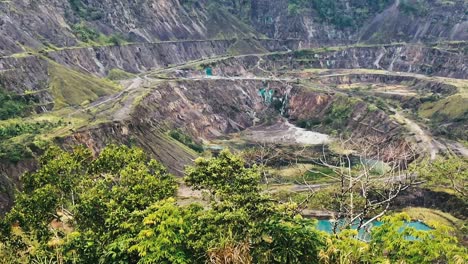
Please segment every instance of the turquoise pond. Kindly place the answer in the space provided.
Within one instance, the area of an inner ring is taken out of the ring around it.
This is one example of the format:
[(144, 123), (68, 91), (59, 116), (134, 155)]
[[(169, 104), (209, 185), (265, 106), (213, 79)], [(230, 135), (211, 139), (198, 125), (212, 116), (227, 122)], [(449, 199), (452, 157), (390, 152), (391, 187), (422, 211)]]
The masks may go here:
[[(324, 231), (328, 233), (333, 233), (333, 222), (330, 220), (319, 220), (317, 225), (317, 229), (321, 231)], [(413, 222), (408, 222), (405, 224), (407, 227), (411, 227), (421, 231), (428, 231), (432, 229), (428, 226), (422, 222), (416, 221), (411, 221)], [(370, 236), (369, 231), (364, 229), (363, 229), (359, 231), (358, 237), (363, 240), (369, 240)], [(377, 227), (382, 225), (382, 222), (376, 221), (375, 221), (368, 227), (371, 227), (367, 229), (372, 229), (373, 227)], [(357, 227), (357, 224), (354, 226)]]

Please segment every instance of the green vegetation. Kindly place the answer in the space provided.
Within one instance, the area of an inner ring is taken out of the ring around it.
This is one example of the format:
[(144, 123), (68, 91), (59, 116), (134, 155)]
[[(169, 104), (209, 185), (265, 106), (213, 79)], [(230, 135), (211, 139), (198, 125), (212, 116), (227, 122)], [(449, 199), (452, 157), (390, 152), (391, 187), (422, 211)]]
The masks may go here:
[(14, 121), (3, 124), (0, 123), (0, 140), (4, 140), (26, 134), (40, 134), (38, 133), (49, 131), (55, 127), (63, 125), (62, 120), (57, 123), (52, 123), (48, 121), (36, 122), (16, 122)]
[(209, 18), (206, 24), (207, 26), (207, 32), (209, 38), (223, 39), (230, 39), (239, 38), (237, 39), (247, 38), (258, 37), (258, 34), (252, 27), (245, 23), (228, 10), (225, 5), (224, 5), (218, 1), (210, 1), (207, 7)]
[(468, 196), (468, 160), (454, 155), (450, 155), (446, 157), (440, 157), (433, 161), (427, 161), (422, 165), (418, 166), (419, 174), (428, 181), (425, 183), (430, 186), (436, 186), (450, 188), (455, 191), (456, 194), (466, 199)]
[(64, 126), (65, 124), (61, 119), (57, 122), (43, 121), (27, 121), (14, 119), (0, 123), (0, 160), (5, 161), (16, 162), (33, 157), (33, 152), (41, 152), (49, 144), (42, 140), (40, 136), (58, 127)]
[(328, 130), (326, 132), (336, 132), (336, 130), (342, 130), (347, 124), (354, 111), (355, 107), (360, 101), (356, 99), (343, 96), (338, 96), (333, 102), (326, 110), (324, 118), (319, 118), (313, 117), (299, 120), (295, 123), (300, 127), (308, 129), (312, 129), (320, 126), (321, 127)]
[(354, 110), (354, 108), (355, 102), (351, 102), (354, 100), (342, 98), (337, 100), (336, 100), (328, 110), (326, 116), (327, 116), (325, 120), (324, 121), (325, 124), (328, 124), (335, 128), (340, 127), (347, 123), (349, 118), (350, 118)]
[(169, 132), (169, 136), (174, 139), (187, 146), (193, 150), (200, 153), (204, 151), (204, 149), (202, 145), (198, 144), (195, 142), (193, 140), (190, 136), (188, 136), (181, 131), (179, 130), (172, 130)]
[(107, 79), (114, 81), (124, 80), (129, 79), (135, 78), (136, 75), (131, 73), (129, 73), (120, 69), (115, 68), (110, 70), (107, 76)]
[(82, 23), (73, 25), (72, 26), (73, 33), (77, 36), (77, 38), (84, 42), (86, 42), (97, 41), (100, 35), (97, 31), (93, 29), (88, 27), (85, 23)]
[(404, 226), (405, 222), (411, 220), (409, 216), (403, 213), (392, 216), (387, 216), (382, 219), (383, 225), (373, 229), (371, 241), (367, 243), (362, 242), (355, 239), (357, 232), (353, 230), (346, 230), (337, 236), (333, 236), (327, 240), (327, 247), (326, 251), (322, 252), (321, 259), (326, 263), (460, 263), (464, 263), (466, 258), (466, 249), (456, 245), (457, 241), (456, 238), (450, 236), (451, 229), (444, 226), (434, 226), (435, 229), (431, 231), (418, 231), (412, 228)]
[(98, 20), (102, 18), (104, 14), (102, 10), (97, 9), (88, 7), (83, 1), (84, 0), (68, 0), (69, 3), (73, 11), (80, 17), (86, 20), (90, 20), (90, 21), (94, 20)]
[(424, 232), (404, 227), (404, 222), (411, 219), (405, 214), (382, 218), (383, 226), (373, 229), (370, 243), (365, 243), (357, 240), (355, 231), (350, 230), (331, 236), (316, 230), (314, 221), (303, 218), (298, 212), (298, 204), (291, 202), (281, 203), (261, 192), (259, 171), (256, 167), (248, 168), (242, 159), (226, 151), (221, 152), (219, 157), (210, 159), (197, 158), (194, 166), (187, 169), (185, 181), (191, 188), (207, 191), (210, 205), (206, 207), (196, 204), (184, 206), (178, 205), (175, 196), (177, 185), (175, 180), (157, 161), (148, 159), (141, 149), (110, 145), (94, 159), (89, 150), (78, 146), (71, 153), (55, 148), (49, 149), (40, 160), (39, 170), (27, 174), (22, 178), (24, 191), (18, 194), (14, 208), (0, 221), (0, 261), (8, 263), (162, 263), (383, 263), (461, 263), (467, 256), (467, 250), (460, 245), (450, 228), (435, 224), (433, 230)]
[(15, 163), (33, 156), (33, 150), (39, 150), (46, 145), (39, 138), (35, 138), (40, 134), (49, 131), (58, 126), (62, 125), (61, 121), (54, 123), (46, 121), (26, 121), (19, 119), (30, 114), (35, 103), (34, 98), (30, 94), (22, 95), (15, 95), (4, 91), (0, 89), (0, 120), (2, 120), (0, 123), (0, 161), (6, 161)]
[(73, 32), (79, 40), (87, 44), (94, 45), (92, 46), (113, 45), (118, 46), (123, 44), (127, 42), (125, 38), (119, 33), (108, 36), (106, 36), (92, 28), (85, 22), (82, 22), (71, 26), (73, 31)]
[(419, 16), (424, 16), (428, 14), (429, 9), (427, 1), (423, 0), (401, 0), (400, 2), (399, 9), (403, 12), (407, 14)]
[[(468, 98), (466, 94), (462, 93), (460, 93), (432, 102), (430, 101), (423, 103), (419, 109), (419, 115), (430, 120), (433, 128), (436, 133), (454, 139), (468, 140), (468, 133), (464, 126), (468, 120), (468, 111), (467, 107), (468, 103)], [(445, 126), (440, 124), (447, 124), (451, 123), (450, 127)]]
[(330, 178), (329, 178), (324, 175), (336, 176), (333, 170), (324, 166), (321, 166), (313, 164), (298, 164), (294, 166), (287, 166), (283, 168), (276, 169), (272, 169), (268, 171), (272, 179), (271, 182), (282, 183), (309, 184), (325, 183), (330, 182)]
[(410, 207), (404, 209), (403, 212), (407, 213), (412, 219), (416, 219), (422, 221), (426, 223), (437, 223), (445, 225), (454, 228), (459, 228), (463, 225), (463, 221), (447, 213), (445, 213), (439, 210), (430, 209), (426, 208), (420, 208)]
[(32, 153), (30, 149), (25, 145), (25, 142), (29, 142), (31, 138), (29, 137), (25, 140), (23, 140), (18, 143), (19, 142), (9, 141), (11, 140), (6, 141), (2, 141), (0, 145), (0, 161), (8, 161), (16, 163), (22, 160), (27, 159), (32, 157)]
[(95, 100), (102, 96), (113, 94), (121, 88), (118, 85), (108, 80), (102, 79), (89, 75), (84, 74), (61, 65), (50, 62), (49, 71), (51, 78), (50, 85), (55, 101), (55, 109), (61, 108), (67, 106), (76, 106), (85, 104)]
[[(312, 9), (318, 13), (320, 20), (330, 23), (340, 28), (344, 28), (361, 26), (369, 17), (384, 10), (392, 1), (388, 0), (373, 0), (351, 1), (351, 2), (335, 0), (332, 1), (328, 0), (288, 0), (288, 10), (290, 15), (296, 15), (306, 11), (308, 9)], [(350, 6), (347, 8), (347, 3)]]
[(0, 88), (0, 120), (4, 120), (16, 117), (23, 116), (27, 114), (31, 111), (31, 104), (34, 103), (32, 98), (27, 95), (21, 96), (9, 93)]
[[(36, 172), (23, 176), (24, 193), (18, 194), (15, 207), (2, 221), (2, 251), (0, 258), (5, 259), (15, 257), (26, 262), (42, 259), (71, 263), (205, 263), (208, 259), (228, 257), (231, 251), (246, 249), (239, 257), (260, 263), (316, 263), (321, 243), (318, 232), (314, 229), (312, 221), (295, 217), (292, 210), (275, 204), (267, 197), (259, 194), (259, 174), (253, 169), (246, 169), (242, 160), (225, 151), (219, 158), (211, 160), (198, 159), (195, 166), (187, 171), (187, 183), (198, 189), (208, 189), (212, 196), (211, 209), (205, 209), (198, 205), (178, 206), (174, 199), (176, 187), (175, 181), (157, 161), (147, 159), (141, 150), (124, 147), (109, 146), (96, 159), (92, 159), (90, 151), (77, 147), (71, 154), (52, 147), (41, 159), (41, 168)], [(235, 258), (232, 263), (238, 263)]]

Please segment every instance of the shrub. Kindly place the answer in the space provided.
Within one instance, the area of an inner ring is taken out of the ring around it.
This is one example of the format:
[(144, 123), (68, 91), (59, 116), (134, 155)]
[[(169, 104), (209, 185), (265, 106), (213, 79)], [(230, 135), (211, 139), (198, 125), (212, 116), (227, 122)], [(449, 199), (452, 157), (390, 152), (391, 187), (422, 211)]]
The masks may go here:
[(192, 140), (192, 138), (184, 134), (182, 131), (178, 130), (172, 130), (169, 132), (169, 136), (183, 144), (187, 146), (193, 150), (200, 153), (204, 151), (204, 149), (202, 145), (198, 144)]
[(0, 120), (4, 120), (15, 117), (24, 116), (31, 109), (30, 104), (32, 103), (32, 99), (28, 96), (21, 96), (12, 94), (4, 91), (0, 89)]

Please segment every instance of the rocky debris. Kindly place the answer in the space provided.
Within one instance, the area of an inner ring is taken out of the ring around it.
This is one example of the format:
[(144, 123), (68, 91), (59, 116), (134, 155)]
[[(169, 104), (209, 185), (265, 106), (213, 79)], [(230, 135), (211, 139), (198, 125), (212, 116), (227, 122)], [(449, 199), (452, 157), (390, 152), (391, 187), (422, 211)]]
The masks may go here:
[(283, 119), (279, 119), (275, 124), (271, 125), (262, 125), (254, 127), (248, 129), (243, 133), (243, 137), (250, 141), (255, 142), (275, 144), (294, 145), (322, 145), (327, 144), (332, 140), (328, 135), (320, 133), (307, 130), (296, 126)]

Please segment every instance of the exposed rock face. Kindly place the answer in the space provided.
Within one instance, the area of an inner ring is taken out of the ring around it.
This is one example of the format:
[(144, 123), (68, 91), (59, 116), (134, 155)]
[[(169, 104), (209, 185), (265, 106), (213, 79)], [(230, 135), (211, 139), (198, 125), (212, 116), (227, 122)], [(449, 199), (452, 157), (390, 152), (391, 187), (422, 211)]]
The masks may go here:
[[(139, 73), (172, 65), (182, 64), (192, 60), (203, 59), (227, 54), (235, 47), (237, 40), (206, 40), (192, 41), (182, 41), (155, 43), (149, 43), (133, 44), (121, 46), (111, 46), (88, 48), (67, 49), (59, 51), (47, 52), (47, 56), (60, 64), (65, 65), (103, 77), (105, 77), (110, 69), (118, 68), (128, 72)], [(293, 49), (298, 46), (298, 42), (294, 41), (264, 40), (245, 40), (248, 45), (258, 45), (268, 51), (283, 51), (289, 49)], [(251, 53), (250, 49), (243, 52)]]
[(25, 160), (15, 164), (7, 163), (0, 163), (0, 217), (11, 207), (14, 199), (14, 194), (16, 187), (20, 186), (19, 181), (20, 183), (19, 177), (26, 171), (35, 169), (36, 165), (36, 160)]
[(333, 69), (342, 68), (346, 69), (357, 68), (378, 69), (401, 72), (408, 72), (456, 78), (468, 78), (468, 66), (466, 56), (433, 48), (428, 48), (421, 45), (391, 45), (380, 47), (362, 47), (346, 49), (338, 51), (326, 52), (321, 54), (313, 55), (314, 61), (310, 61), (309, 67), (318, 68), (328, 68)]
[(25, 51), (25, 47), (36, 49), (44, 48), (44, 44), (49, 43), (59, 47), (74, 46), (78, 43), (76, 37), (72, 34), (70, 26), (66, 22), (66, 14), (70, 12), (71, 8), (68, 1), (54, 0), (21, 0), (17, 1), (0, 1), (0, 55), (7, 55)]
[[(64, 67), (68, 67), (81, 72), (101, 77), (106, 77), (109, 71), (116, 68), (133, 73), (141, 73), (173, 65), (182, 64), (192, 60), (203, 59), (227, 54), (236, 44), (238, 40), (209, 40), (205, 41), (184, 41), (156, 43), (146, 43), (117, 46), (106, 46), (90, 48), (73, 48), (56, 51), (44, 52), (39, 56), (27, 54), (19, 57), (0, 57), (0, 87), (18, 94), (23, 94), (27, 92), (34, 92), (38, 102), (47, 108), (37, 110), (42, 111), (53, 108), (53, 98), (48, 88), (52, 77), (49, 71), (51, 62), (58, 63)], [(265, 51), (278, 51), (297, 48), (299, 43), (295, 41), (261, 40), (245, 40), (248, 44), (252, 42), (257, 45), (264, 47)], [(249, 50), (242, 51), (249, 52)]]
[[(238, 132), (252, 126), (255, 118), (260, 116), (268, 108), (262, 101), (262, 97), (258, 95), (258, 91), (263, 85), (261, 80), (241, 81), (219, 80), (207, 80), (205, 81), (187, 81), (169, 82), (159, 87), (143, 100), (136, 110), (133, 116), (141, 122), (148, 122), (184, 128), (195, 137), (208, 139), (218, 137), (228, 133)], [(271, 82), (270, 88), (276, 90), (279, 94), (284, 93), (286, 87), (280, 82)]]
[(360, 41), (379, 43), (386, 43), (404, 41), (413, 41), (436, 42), (444, 39), (453, 40), (466, 40), (468, 37), (468, 23), (466, 15), (466, 10), (468, 10), (468, 3), (465, 1), (455, 1), (447, 2), (435, 0), (425, 1), (418, 11), (410, 12), (406, 12), (401, 0), (395, 0), (394, 4), (383, 12), (372, 19), (364, 28), (360, 30)]
[(0, 58), (0, 87), (9, 91), (19, 94), (23, 94), (29, 91), (36, 93), (36, 97), (41, 104), (46, 105), (54, 101), (51, 94), (47, 90), (50, 78), (48, 72), (49, 62), (37, 56), (28, 56), (26, 57), (18, 58), (12, 57), (4, 58)]
[(18, 1), (8, 1), (0, 3), (0, 25), (2, 29), (0, 33), (1, 38), (0, 54), (8, 54), (23, 51), (22, 45), (38, 49), (45, 46), (49, 43), (59, 47), (74, 46), (79, 42), (71, 27), (82, 20), (88, 20), (91, 28), (95, 28), (107, 35), (120, 32), (132, 40), (148, 42), (158, 40), (181, 39), (202, 39), (206, 37), (206, 27), (202, 24), (206, 19), (206, 15), (201, 7), (193, 14), (187, 13), (177, 0), (131, 1), (117, 1), (113, 0), (99, 1), (72, 1), (77, 4), (71, 5), (71, 1), (59, 0), (20, 0)]
[[(294, 68), (327, 68), (332, 69), (343, 68), (352, 69), (356, 68), (377, 69), (459, 78), (468, 78), (468, 67), (466, 55), (420, 45), (390, 45), (379, 47), (354, 47), (341, 49), (337, 51), (297, 52), (267, 57), (259, 63), (259, 56), (234, 57), (216, 64), (217, 72), (230, 76), (244, 73), (249, 69), (254, 68), (257, 63), (266, 69), (275, 70), (283, 67)], [(235, 44), (235, 40), (222, 40), (218, 41), (196, 41), (153, 43), (119, 46), (67, 49), (43, 54), (58, 63), (89, 74), (105, 77), (111, 69), (117, 68), (134, 73), (140, 73), (155, 69), (184, 63), (193, 60), (226, 54)], [(12, 57), (0, 58), (0, 86), (8, 90), (21, 94), (33, 91), (40, 104), (49, 109), (53, 106), (53, 98), (48, 90), (51, 77), (48, 70), (50, 61), (42, 57), (31, 55), (23, 57)], [(292, 49), (299, 47), (300, 43), (296, 41), (264, 41), (258, 42), (269, 51)]]
[[(37, 102), (37, 113), (53, 109), (56, 99), (51, 88), (56, 72), (52, 68), (63, 67), (66, 71), (97, 77), (106, 77), (110, 70), (117, 68), (131, 73), (140, 73), (226, 54), (258, 54), (270, 51), (284, 51), (328, 45), (346, 45), (358, 42), (387, 43), (394, 41), (423, 42), (443, 40), (468, 40), (467, 4), (465, 0), (450, 1), (453, 5), (442, 4), (439, 0), (429, 0), (425, 16), (405, 11), (400, 0), (390, 1), (380, 14), (371, 13), (365, 23), (352, 27), (342, 27), (319, 18), (318, 11), (311, 7), (292, 15), (287, 0), (214, 1), (154, 0), (143, 1), (105, 0), (16, 0), (0, 2), (0, 88), (19, 94), (33, 94)], [(228, 133), (241, 131), (255, 124), (255, 120), (279, 115), (263, 103), (257, 91), (263, 85), (260, 79), (253, 80), (192, 80), (164, 83), (151, 91), (136, 107), (128, 119), (105, 123), (96, 127), (82, 129), (58, 142), (63, 145), (83, 144), (97, 152), (106, 145), (113, 142), (140, 146), (164, 163), (173, 173), (180, 174), (185, 164), (189, 164), (196, 154), (167, 136), (167, 129), (180, 128), (198, 139), (210, 139)], [(230, 76), (269, 75), (273, 70), (310, 68), (335, 69), (365, 68), (459, 78), (468, 78), (467, 54), (452, 52), (453, 45), (467, 45), (450, 43), (445, 47), (429, 47), (422, 45), (403, 45), (367, 46), (281, 53), (267, 55), (235, 56), (212, 64), (216, 74)], [(351, 115), (341, 129), (354, 132), (356, 136), (372, 136), (387, 142), (402, 142), (397, 137), (402, 128), (381, 111), (370, 111), (365, 103), (360, 102), (351, 108)], [(303, 119), (325, 119), (327, 112), (333, 105), (341, 103), (337, 95), (307, 91), (296, 87), (289, 96), (289, 116), (292, 121)], [(12, 194), (11, 190), (21, 173), (36, 166), (33, 160), (15, 164), (0, 164), (0, 185), (10, 187), (0, 190), (0, 213), (11, 204)], [(84, 27), (79, 30), (108, 36), (120, 34), (129, 44), (111, 45), (107, 42), (98, 44), (91, 42), (83, 43), (82, 32), (76, 29), (77, 24)], [(326, 82), (342, 83), (370, 78), (383, 82), (402, 81), (403, 77), (395, 81), (377, 76), (361, 76), (330, 77)], [(414, 86), (442, 93), (450, 93), (453, 88), (432, 82), (414, 84)], [(270, 85), (281, 97), (289, 92), (284, 83), (272, 81)], [(179, 76), (192, 76), (200, 73), (200, 69), (184, 69), (172, 74)], [(337, 0), (346, 6), (353, 3), (348, 0)], [(361, 4), (369, 0), (355, 0)], [(62, 88), (70, 84), (63, 82)]]
[(430, 76), (439, 76), (464, 79), (468, 78), (468, 57), (464, 54), (423, 45), (403, 44), (396, 45), (347, 47), (324, 49), (316, 49), (300, 51), (289, 53), (268, 55), (261, 58), (257, 56), (247, 56), (240, 58), (230, 58), (221, 61), (215, 64), (217, 71), (229, 75), (242, 74), (250, 69), (257, 73), (261, 74), (262, 70), (254, 67), (258, 64), (263, 70), (278, 71), (284, 69), (302, 69), (306, 68), (327, 69), (369, 69), (384, 70), (392, 72), (404, 72), (422, 74)]
[[(60, 143), (66, 145), (83, 144), (97, 152), (107, 144), (114, 142), (138, 145), (163, 162), (174, 173), (181, 174), (185, 165), (190, 164), (194, 154), (186, 150), (165, 134), (167, 130), (177, 128), (197, 139), (213, 139), (230, 133), (243, 131), (264, 119), (280, 118), (280, 113), (273, 110), (271, 106), (265, 104), (262, 97), (258, 94), (258, 90), (265, 85), (262, 80), (206, 80), (171, 81), (160, 84), (142, 100), (131, 114), (128, 120), (121, 122), (116, 122), (77, 132)], [(291, 89), (292, 85), (277, 81), (269, 81), (268, 88), (276, 91), (275, 96), (282, 97), (287, 94), (290, 99), (288, 106), (289, 118), (294, 121), (300, 119), (325, 119), (329, 109), (335, 105), (343, 104), (342, 96), (313, 92), (298, 87)], [(366, 103), (361, 102), (352, 107), (350, 119), (342, 127), (342, 131), (352, 131), (356, 137), (372, 137), (377, 138), (384, 144), (391, 142), (398, 143), (403, 142), (396, 136), (403, 131), (401, 126), (394, 122), (382, 111), (378, 110), (370, 111)]]
[(443, 211), (451, 214), (461, 219), (468, 219), (468, 209), (466, 200), (461, 199), (461, 198), (449, 193), (441, 191), (435, 191), (433, 190), (415, 187), (411, 187), (404, 191), (393, 203), (392, 207), (396, 208), (415, 207), (420, 207), (431, 208)]
[[(65, 67), (70, 67), (85, 73), (105, 77), (110, 69), (118, 68), (135, 73), (140, 73), (153, 69), (186, 62), (190, 60), (225, 54), (233, 41), (209, 41), (207, 42), (191, 42), (135, 45), (93, 48), (71, 49), (53, 52), (45, 54), (50, 58), (58, 62)], [(54, 106), (54, 99), (49, 88), (52, 77), (49, 70), (51, 62), (48, 58), (31, 55), (23, 57), (12, 57), (0, 58), (0, 87), (18, 94), (33, 92), (39, 104), (45, 107), (38, 109), (39, 113)]]
[[(397, 41), (417, 41), (468, 40), (468, 23), (465, 12), (468, 8), (466, 1), (458, 0), (447, 2), (436, 0), (424, 1), (423, 14), (416, 12), (406, 10), (400, 0), (391, 1), (381, 14), (370, 12), (368, 20), (351, 27), (343, 28), (320, 18), (314, 6), (301, 9), (299, 14), (291, 14), (287, 0), (251, 0), (237, 5), (230, 1), (219, 1), (205, 0), (191, 3), (181, 0), (154, 0), (150, 1), (90, 0), (63, 1), (57, 0), (19, 0), (0, 2), (0, 56), (26, 51), (26, 48), (41, 49), (51, 45), (58, 47), (76, 46), (80, 41), (72, 27), (82, 21), (90, 28), (107, 35), (120, 34), (130, 41), (139, 42), (152, 42), (162, 40), (185, 39), (203, 39), (220, 37), (231, 38), (235, 36), (259, 35), (263, 34), (271, 38), (284, 39), (292, 38), (305, 40), (310, 45), (336, 44), (353, 43), (359, 41), (385, 43)], [(342, 6), (352, 8), (352, 3), (348, 0), (339, 0)], [(360, 0), (359, 6), (365, 6), (367, 0)], [(413, 4), (415, 1), (404, 1)]]
[(135, 145), (144, 149), (147, 153), (161, 162), (168, 168), (170, 172), (176, 175), (182, 175), (184, 170), (185, 165), (191, 164), (192, 160), (196, 157), (195, 153), (181, 146), (180, 143), (170, 139), (163, 128), (150, 122), (141, 122), (134, 120), (129, 120), (122, 122), (116, 122), (103, 124), (93, 128), (87, 128), (76, 132), (72, 135), (63, 139), (60, 139), (58, 143), (66, 147), (71, 147), (75, 145), (83, 145), (92, 150), (94, 154), (99, 153), (107, 144), (116, 144)]
[(252, 25), (259, 31), (272, 38), (283, 39), (291, 38), (307, 40), (309, 45), (316, 46), (327, 44), (329, 45), (341, 43), (350, 43), (352, 40), (350, 30), (342, 30), (338, 29), (332, 25), (325, 23), (320, 23), (317, 19), (317, 13), (313, 10), (304, 10), (304, 13), (300, 15), (288, 14), (288, 0), (253, 0), (251, 6), (252, 6), (251, 21)]
[[(369, 19), (357, 27), (342, 28), (331, 23), (324, 22), (320, 19), (316, 9), (311, 5), (310, 9), (301, 10), (300, 15), (288, 13), (288, 0), (254, 0), (252, 4), (251, 22), (257, 30), (272, 38), (295, 38), (306, 39), (317, 45), (340, 43), (361, 42), (384, 43), (406, 41), (410, 42), (417, 41), (429, 42), (444, 40), (466, 40), (468, 36), (468, 22), (466, 16), (468, 5), (466, 1), (460, 0), (447, 3), (435, 0), (424, 1), (423, 5), (417, 5), (416, 1), (404, 1), (417, 9), (409, 12), (401, 0), (390, 1), (386, 8), (380, 13), (370, 14)], [(357, 1), (341, 0), (342, 4), (350, 8), (359, 1), (361, 5), (366, 5), (366, 0)]]
[(401, 126), (390, 118), (383, 110), (370, 110), (367, 104), (362, 102), (352, 105), (348, 102), (339, 96), (335, 95), (307, 91), (302, 89), (293, 93), (289, 105), (289, 117), (294, 120), (311, 120), (324, 121), (328, 116), (334, 105), (338, 105), (350, 108), (349, 117), (340, 125), (340, 130), (349, 134), (356, 138), (365, 137), (375, 137), (380, 138), (382, 143), (388, 140), (401, 140), (397, 138), (403, 130)]
[(93, 12), (98, 13), (98, 17), (92, 23), (102, 32), (109, 34), (117, 32), (128, 35), (133, 41), (145, 41), (149, 42), (159, 40), (182, 39), (203, 39), (206, 35), (207, 30), (204, 24), (207, 15), (204, 9), (200, 6), (192, 13), (184, 8), (178, 0), (129, 1), (102, 0), (98, 1), (88, 1), (81, 1), (83, 8), (89, 12)]
[(131, 45), (73, 49), (69, 49), (47, 53), (48, 57), (61, 64), (87, 71), (89, 73), (105, 77), (110, 69), (118, 68), (128, 72), (137, 73), (145, 72), (154, 69), (165, 67), (169, 65), (185, 63), (191, 60), (216, 56), (228, 53), (228, 49), (236, 42), (232, 40), (224, 41), (196, 41), (176, 42), (154, 43), (147, 43)]

